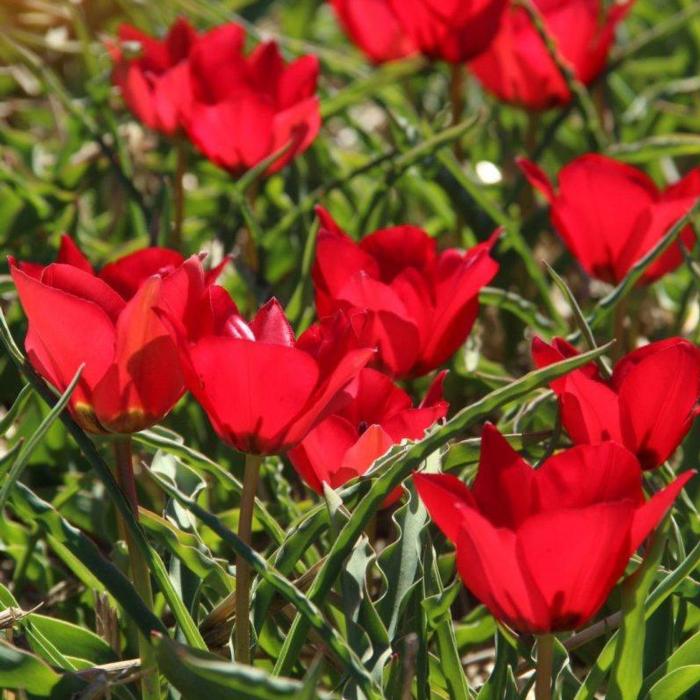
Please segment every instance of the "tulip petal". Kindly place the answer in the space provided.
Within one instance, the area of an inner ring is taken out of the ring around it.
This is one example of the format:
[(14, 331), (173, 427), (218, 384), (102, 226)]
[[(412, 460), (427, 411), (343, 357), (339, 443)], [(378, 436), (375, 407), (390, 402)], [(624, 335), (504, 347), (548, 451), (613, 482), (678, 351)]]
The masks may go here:
[(437, 259), (437, 248), (435, 239), (431, 238), (425, 231), (415, 226), (403, 225), (378, 230), (364, 237), (359, 243), (359, 247), (374, 259), (379, 267), (380, 280), (388, 283), (407, 268), (414, 268), (418, 270), (431, 270)]
[(148, 127), (155, 130), (159, 129), (159, 124), (155, 107), (152, 84), (145, 76), (140, 66), (136, 62), (132, 62), (122, 67), (116, 66), (114, 74), (114, 81), (119, 87), (124, 101), (130, 110)]
[(495, 426), (487, 422), (482, 429), (480, 459), (478, 472), (472, 488), (472, 493), (480, 511), (497, 527), (505, 526), (513, 528), (536, 509), (538, 503), (537, 482), (537, 473), (508, 443)]
[(347, 451), (357, 440), (357, 430), (345, 419), (335, 414), (322, 421), (310, 431), (299, 445), (289, 450), (288, 456), (294, 467), (309, 487), (321, 495), (323, 491), (322, 484), (327, 483), (334, 488), (341, 484), (337, 484), (334, 478), (334, 473), (340, 466)]
[(158, 129), (167, 135), (174, 135), (180, 127), (182, 119), (186, 118), (191, 113), (192, 91), (190, 79), (190, 67), (187, 61), (183, 61), (169, 70), (153, 81), (153, 100), (158, 123)]
[(290, 144), (289, 149), (277, 160), (269, 166), (267, 173), (277, 172), (295, 157), (306, 150), (312, 143), (318, 134), (321, 124), (320, 104), (317, 96), (311, 96), (296, 103), (274, 115), (272, 126), (272, 143), (269, 149), (269, 153), (275, 152)]
[(352, 402), (341, 410), (341, 414), (354, 425), (358, 426), (361, 422), (367, 425), (378, 424), (384, 424), (385, 420), (412, 407), (412, 402), (408, 394), (397, 386), (393, 382), (388, 376), (374, 369), (366, 368), (360, 371), (354, 384), (354, 394)]
[(61, 236), (61, 241), (59, 251), (56, 262), (72, 266), (92, 275), (94, 272), (92, 265), (70, 236), (65, 234)]
[(527, 179), (531, 186), (538, 190), (546, 198), (550, 205), (554, 202), (556, 195), (553, 185), (547, 175), (539, 166), (529, 159), (523, 158), (517, 158), (516, 163)]
[[(551, 387), (559, 397), (562, 422), (574, 443), (595, 443), (607, 440), (614, 440), (623, 443), (620, 421), (620, 408), (617, 394), (603, 382), (597, 379), (598, 373), (593, 364), (583, 368), (575, 370), (552, 382)], [(538, 338), (534, 338), (532, 346), (533, 359), (538, 367), (543, 367), (576, 354), (571, 347), (559, 340), (551, 347)]]
[(694, 417), (693, 410), (700, 397), (700, 349), (687, 342), (681, 342), (664, 348), (647, 356), (626, 372), (619, 389), (619, 397), (622, 431), (625, 445), (637, 454), (643, 467), (647, 469), (659, 466), (674, 452), (690, 428)]
[(330, 0), (341, 23), (351, 38), (367, 55), (371, 60), (377, 63), (398, 59), (416, 52), (416, 47), (410, 38), (404, 32), (391, 8), (390, 0)]
[(193, 142), (205, 156), (218, 165), (232, 172), (242, 172), (257, 164), (272, 152), (273, 143), (272, 139), (274, 118), (272, 107), (255, 94), (247, 92), (225, 101), (213, 104), (194, 103), (192, 110), (192, 114), (187, 126), (188, 133)]
[(432, 381), (423, 399), (420, 404), (420, 408), (430, 407), (439, 404), (445, 403), (443, 396), (443, 390), (444, 382), (448, 374), (448, 370), (443, 370), (438, 372)]
[(321, 224), (317, 242), (315, 262), (311, 273), (316, 293), (316, 303), (318, 312), (321, 317), (328, 315), (337, 307), (336, 297), (340, 291), (353, 276), (363, 272), (372, 277), (379, 277), (379, 268), (376, 261), (358, 247), (337, 225), (327, 212), (319, 207), (317, 211)]
[(190, 63), (196, 99), (208, 103), (214, 103), (233, 97), (246, 88), (246, 79), (247, 73), (243, 51), (245, 39), (245, 31), (240, 25), (230, 22), (216, 27), (201, 35), (190, 55)]
[(430, 515), (432, 520), (443, 533), (453, 544), (457, 543), (462, 517), (467, 508), (473, 508), (475, 504), (474, 497), (468, 488), (460, 479), (450, 474), (431, 474), (415, 472), (412, 477), (419, 495)]
[(466, 339), (474, 323), (478, 310), (478, 296), (481, 289), (492, 280), (498, 271), (500, 265), (488, 255), (490, 246), (478, 246), (463, 254), (456, 250), (447, 250), (440, 256), (435, 274), (435, 306), (426, 344), (421, 352), (421, 365), (417, 373), (423, 373), (440, 365), (452, 355)]
[(105, 283), (93, 275), (71, 265), (53, 263), (42, 270), (41, 281), (45, 286), (61, 290), (76, 297), (90, 301), (99, 306), (115, 323), (125, 304), (123, 298)]
[(173, 269), (165, 267), (157, 274), (162, 279), (157, 305), (182, 322), (190, 334), (194, 337), (196, 327), (205, 322), (203, 310), (205, 291), (207, 287), (207, 279), (199, 256), (194, 255)]
[(635, 506), (632, 501), (620, 501), (613, 503), (601, 503), (580, 509), (551, 511), (534, 515), (523, 522), (517, 532), (517, 557), (528, 572), (531, 585), (542, 597), (549, 612), (549, 620), (527, 631), (542, 632), (575, 629), (589, 620), (602, 606), (616, 582), (624, 572), (629, 558), (630, 530)]
[[(553, 205), (552, 216), (554, 225), (575, 257), (590, 274), (606, 281), (617, 283), (621, 280), (618, 262), (641, 213), (658, 198), (658, 191), (652, 180), (641, 171), (608, 157), (596, 154), (588, 154), (577, 159), (563, 168), (559, 175), (559, 195)], [(617, 204), (622, 201), (626, 202), (624, 208)]]
[(658, 526), (667, 513), (672, 507), (674, 502), (684, 487), (696, 474), (695, 470), (690, 470), (681, 474), (670, 484), (636, 509), (633, 520), (630, 536), (629, 555), (633, 554), (654, 529)]
[(197, 39), (197, 32), (184, 17), (178, 17), (173, 23), (170, 28), (165, 39), (165, 43), (169, 58), (170, 64), (173, 65), (188, 58), (189, 54)]
[(123, 433), (135, 432), (149, 427), (166, 415), (183, 393), (184, 386), (175, 345), (163, 324), (152, 309), (158, 304), (163, 285), (159, 277), (151, 277), (139, 290), (124, 309), (117, 322), (115, 361), (103, 378), (95, 387), (93, 395), (95, 413), (101, 425), (112, 432)]
[(294, 440), (287, 439), (290, 428), (308, 402), (318, 380), (318, 368), (316, 363), (307, 353), (285, 346), (226, 337), (205, 337), (190, 349), (191, 361), (199, 381), (189, 387), (208, 413), (218, 433), (242, 452), (275, 453), (300, 441), (312, 426), (314, 421), (309, 421), (305, 430), (296, 432)]
[(98, 276), (116, 291), (125, 299), (131, 299), (136, 293), (143, 282), (152, 275), (169, 271), (183, 263), (184, 259), (179, 252), (165, 248), (151, 247), (136, 251), (104, 266)]
[(170, 61), (166, 45), (157, 39), (143, 32), (138, 28), (128, 24), (121, 24), (118, 30), (119, 40), (123, 43), (138, 43), (140, 46), (140, 53), (139, 57), (135, 62), (139, 63), (144, 69), (154, 73), (159, 73), (167, 69), (170, 65)]
[(390, 435), (388, 435), (380, 425), (371, 425), (354, 443), (346, 452), (339, 466), (346, 473), (342, 475), (343, 479), (340, 483), (332, 484), (333, 488), (337, 488), (348, 480), (347, 475), (358, 476), (363, 474), (371, 467), (375, 460), (382, 456), (395, 444)]
[[(660, 201), (641, 212), (624, 247), (620, 252), (617, 262), (617, 275), (620, 279), (626, 275), (630, 268), (653, 249), (654, 247), (679, 220), (689, 212), (695, 202), (695, 198), (685, 198), (673, 200)], [(645, 270), (642, 280), (646, 283), (652, 283), (668, 272), (672, 271), (682, 264), (684, 258), (680, 246), (681, 242), (677, 241)], [(688, 248), (692, 248), (695, 241), (695, 235), (692, 227), (688, 226), (682, 232), (680, 238)]]
[(280, 109), (288, 109), (301, 100), (314, 96), (316, 92), (320, 68), (318, 58), (314, 55), (306, 55), (298, 58), (284, 67), (278, 86), (277, 103)]
[[(296, 444), (317, 424), (337, 408), (336, 402), (342, 392), (374, 355), (374, 351), (370, 349), (360, 349), (358, 350), (351, 350), (346, 353), (322, 383), (317, 386), (303, 410), (295, 419), (294, 423), (290, 427), (286, 437), (288, 446)], [(301, 353), (308, 357), (307, 353)]]
[(597, 503), (624, 500), (635, 502), (643, 501), (641, 474), (639, 463), (633, 454), (623, 446), (613, 442), (608, 442), (596, 445), (581, 445), (562, 451), (549, 458), (538, 471), (538, 482), (539, 506), (542, 511), (582, 507)]
[(256, 341), (294, 347), (296, 343), (295, 334), (281, 306), (277, 300), (273, 298), (260, 308), (257, 314), (249, 325), (255, 337)]
[(516, 535), (513, 531), (495, 526), (474, 509), (467, 507), (460, 510), (457, 540), (457, 568), (465, 585), (492, 613), (497, 619), (505, 622), (520, 631), (533, 631), (547, 628), (549, 620), (549, 612), (537, 588), (533, 585), (519, 558)]
[(30, 358), (39, 371), (49, 372), (46, 378), (60, 391), (65, 390), (82, 363), (86, 364), (71, 401), (72, 405), (89, 402), (92, 387), (100, 380), (112, 363), (114, 357), (115, 337), (114, 324), (104, 309), (92, 301), (80, 298), (64, 291), (45, 285), (12, 265), (11, 272), (22, 306), (29, 320), (29, 327), (25, 344)]

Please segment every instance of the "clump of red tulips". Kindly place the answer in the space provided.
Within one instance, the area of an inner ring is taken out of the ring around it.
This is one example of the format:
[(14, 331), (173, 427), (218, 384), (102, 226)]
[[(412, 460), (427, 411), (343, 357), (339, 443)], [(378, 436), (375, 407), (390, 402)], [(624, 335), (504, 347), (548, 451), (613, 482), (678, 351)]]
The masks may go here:
[[(697, 39), (692, 2), (669, 18), (648, 0), (344, 0), (296, 4), (234, 3), (240, 14), (212, 27), (213, 5), (191, 19), (172, 13), (162, 34), (134, 26), (160, 9), (131, 6), (98, 41), (90, 37), (93, 8), (68, 9), (77, 38), (66, 35), (65, 56), (100, 46), (106, 62), (86, 54), (86, 97), (49, 100), (60, 138), (47, 137), (47, 111), (16, 118), (25, 100), (0, 100), (0, 130), (9, 145), (0, 155), (0, 210), (9, 274), (2, 290), (0, 338), (11, 361), (0, 365), (11, 399), (0, 417), (0, 629), (0, 688), (14, 697), (224, 698), (499, 698), (649, 700), (696, 697), (700, 651), (698, 462), (700, 389), (698, 221), (700, 178), (695, 134), (666, 132), (669, 122), (695, 130), (695, 75), (641, 88), (638, 76), (691, 64), (697, 48), (666, 62), (646, 53), (675, 33)], [(19, 55), (51, 87), (78, 68), (24, 49)], [(23, 13), (8, 23), (7, 50), (21, 44)], [(635, 54), (645, 55), (639, 72), (616, 73)], [(61, 37), (53, 30), (38, 43), (60, 53)], [(356, 45), (364, 55), (326, 45), (330, 36)], [(625, 143), (640, 122), (650, 133)], [(45, 234), (59, 254), (39, 249)], [(625, 35), (653, 23), (639, 39)], [(73, 148), (82, 129), (90, 142)], [(60, 420), (77, 445), (64, 440)]]

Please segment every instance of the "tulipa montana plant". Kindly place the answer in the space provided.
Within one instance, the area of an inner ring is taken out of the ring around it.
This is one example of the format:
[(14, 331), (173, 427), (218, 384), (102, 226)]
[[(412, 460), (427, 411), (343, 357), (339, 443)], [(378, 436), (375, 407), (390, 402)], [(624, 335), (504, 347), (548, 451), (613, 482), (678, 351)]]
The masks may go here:
[(700, 700), (700, 254), (700, 1), (694, 0), (67, 0), (0, 0), (0, 355), (0, 700)]

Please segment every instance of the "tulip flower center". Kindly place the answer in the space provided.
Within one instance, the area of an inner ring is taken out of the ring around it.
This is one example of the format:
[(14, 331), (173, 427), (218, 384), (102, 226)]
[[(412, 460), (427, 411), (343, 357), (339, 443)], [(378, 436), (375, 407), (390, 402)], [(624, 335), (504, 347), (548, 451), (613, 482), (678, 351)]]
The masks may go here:
[(361, 420), (363, 421), (360, 421), (357, 427), (358, 433), (360, 435), (364, 434), (368, 428), (369, 426), (367, 421)]

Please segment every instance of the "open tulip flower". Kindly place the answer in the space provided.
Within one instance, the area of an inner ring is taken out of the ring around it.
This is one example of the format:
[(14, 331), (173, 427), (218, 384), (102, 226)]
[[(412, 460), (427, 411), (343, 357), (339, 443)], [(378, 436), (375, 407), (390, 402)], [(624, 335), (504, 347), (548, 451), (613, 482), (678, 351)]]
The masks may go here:
[(340, 314), (310, 329), (297, 340), (281, 306), (274, 298), (265, 304), (249, 324), (241, 317), (233, 301), (220, 287), (214, 287), (195, 322), (188, 327), (166, 314), (178, 343), (188, 388), (206, 411), (216, 431), (222, 439), (240, 451), (249, 454), (278, 454), (298, 444), (314, 426), (335, 409), (341, 401), (350, 399), (344, 391), (373, 355), (373, 349), (359, 347), (356, 335), (348, 321)]
[(317, 310), (321, 317), (338, 309), (366, 311), (367, 320), (363, 337), (372, 346), (378, 349), (377, 366), (395, 377), (421, 376), (442, 365), (466, 339), (477, 316), (479, 291), (495, 276), (499, 264), (489, 256), (498, 234), (467, 251), (451, 249), (438, 253), (435, 241), (422, 230), (411, 226), (397, 226), (376, 231), (356, 243), (341, 230), (325, 210), (317, 208), (321, 223), (312, 275), (315, 284)]
[(631, 556), (657, 526), (694, 472), (685, 472), (666, 488), (645, 501), (642, 485), (642, 473), (634, 455), (617, 443), (575, 446), (550, 457), (536, 471), (515, 452), (494, 426), (487, 425), (483, 428), (479, 471), (471, 489), (451, 474), (415, 474), (413, 478), (420, 496), (435, 523), (456, 547), (458, 570), (466, 586), (490, 611), (496, 619), (518, 631), (537, 634), (576, 629), (596, 615), (625, 570)]
[[(470, 68), (485, 88), (502, 100), (534, 110), (540, 110), (567, 103), (573, 98), (565, 80), (532, 22), (525, 8), (512, 3), (505, 13), (498, 33), (487, 49), (470, 63)], [(604, 69), (615, 35), (615, 29), (628, 12), (634, 1), (607, 3), (607, 10), (601, 0), (533, 0), (534, 5), (540, 13), (547, 30), (556, 43), (560, 57), (570, 65), (579, 81), (585, 84), (592, 82)]]
[[(373, 369), (367, 368), (361, 371), (351, 389), (352, 400), (317, 425), (298, 446), (289, 451), (289, 457), (295, 468), (309, 486), (318, 493), (323, 493), (323, 482), (335, 490), (348, 481), (365, 473), (375, 461), (403, 439), (421, 439), (428, 428), (445, 416), (449, 407), (442, 397), (442, 388), (445, 372), (438, 374), (420, 405), (415, 409), (408, 394), (397, 386), (385, 375)], [(387, 498), (384, 505), (389, 506), (401, 497), (401, 488), (397, 487)]]
[[(551, 222), (571, 253), (589, 275), (606, 282), (617, 284), (623, 279), (633, 265), (653, 248), (675, 223), (688, 213), (700, 194), (700, 168), (693, 169), (680, 181), (662, 190), (642, 171), (603, 155), (587, 154), (572, 161), (559, 172), (558, 193), (541, 169), (529, 160), (520, 160), (519, 165), (532, 185), (544, 195), (551, 207)], [(652, 283), (681, 264), (684, 258), (678, 241), (646, 270), (640, 281), (644, 284)], [(694, 229), (690, 225), (680, 233), (680, 242), (692, 249), (696, 239)]]
[(153, 311), (154, 305), (167, 308), (176, 319), (188, 316), (221, 268), (206, 274), (197, 255), (185, 260), (176, 251), (160, 248), (146, 248), (112, 262), (97, 273), (69, 237), (64, 236), (57, 261), (47, 266), (10, 261), (12, 277), (28, 320), (28, 330), (24, 346), (35, 370), (59, 391), (65, 391), (81, 364), (85, 366), (70, 401), (71, 413), (84, 429), (94, 432), (132, 433), (151, 426), (167, 414), (185, 390), (176, 351), (168, 330)]
[(130, 25), (121, 25), (118, 32), (118, 42), (110, 42), (108, 46), (114, 66), (111, 80), (120, 88), (123, 99), (131, 111), (147, 126), (169, 136), (175, 135), (182, 128), (182, 115), (189, 111), (190, 93), (189, 68), (188, 57), (197, 37), (195, 30), (183, 19), (177, 19), (163, 41), (150, 36)]
[[(644, 469), (655, 469), (670, 457), (685, 437), (700, 409), (700, 348), (683, 338), (670, 338), (643, 346), (627, 355), (616, 364), (610, 379), (604, 380), (595, 364), (591, 363), (554, 381), (551, 385), (559, 399), (562, 423), (574, 443), (595, 443), (612, 440), (624, 445), (635, 454)], [(563, 339), (556, 338), (550, 346), (536, 337), (531, 349), (537, 367), (544, 367), (579, 353)]]
[[(227, 23), (199, 35), (183, 20), (178, 20), (163, 41), (159, 41), (128, 25), (123, 25), (119, 32), (120, 44), (109, 46), (114, 63), (113, 80), (120, 88), (128, 107), (147, 125), (168, 135), (184, 132), (208, 159), (234, 174), (240, 174), (287, 146), (287, 150), (268, 167), (268, 173), (276, 172), (311, 145), (320, 128), (321, 120), (316, 87), (319, 69), (317, 57), (310, 55), (304, 56), (286, 65), (275, 42), (260, 43), (249, 55), (244, 54), (245, 30), (237, 23)], [(136, 55), (129, 58), (129, 44)]]
[(480, 53), (489, 45), (497, 31), (507, 0), (330, 0), (342, 24), (352, 39), (367, 55), (371, 60), (378, 63), (403, 57), (420, 51), (429, 58), (454, 63), (460, 63)]
[(318, 59), (312, 55), (303, 56), (286, 65), (275, 42), (260, 43), (247, 57), (244, 52), (245, 33), (242, 27), (232, 22), (216, 28), (201, 36), (190, 56), (190, 75), (192, 91), (192, 106), (185, 120), (188, 136), (206, 157), (231, 173), (238, 174), (254, 166), (286, 146), (287, 150), (268, 167), (268, 172), (276, 172), (311, 145), (320, 128), (321, 120), (316, 88), (319, 70)]

